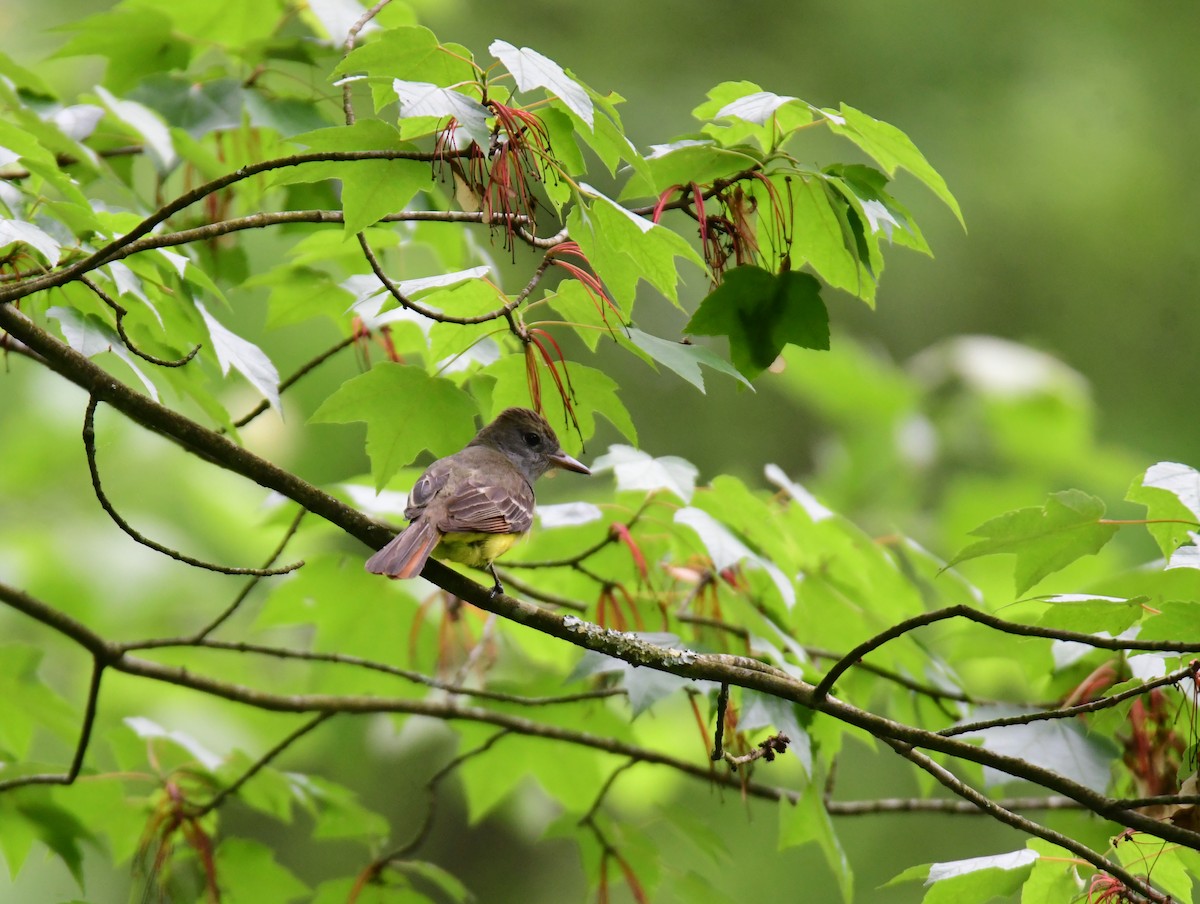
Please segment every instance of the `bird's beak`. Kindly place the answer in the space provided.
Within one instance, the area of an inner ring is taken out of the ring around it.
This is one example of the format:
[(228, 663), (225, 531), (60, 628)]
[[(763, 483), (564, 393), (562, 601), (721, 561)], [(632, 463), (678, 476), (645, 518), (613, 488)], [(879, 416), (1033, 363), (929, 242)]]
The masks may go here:
[(548, 457), (553, 466), (587, 475), (591, 474), (590, 469), (577, 460), (560, 449)]

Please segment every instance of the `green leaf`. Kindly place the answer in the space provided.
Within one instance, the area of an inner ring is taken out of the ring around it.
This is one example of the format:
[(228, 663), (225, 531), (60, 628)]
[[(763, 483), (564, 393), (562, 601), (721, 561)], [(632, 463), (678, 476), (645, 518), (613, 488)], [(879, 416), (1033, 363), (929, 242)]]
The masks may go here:
[(954, 212), (960, 223), (964, 223), (958, 203), (944, 181), (904, 132), (892, 125), (875, 119), (843, 103), (836, 114), (828, 110), (823, 111), (830, 124), (831, 130), (848, 138), (874, 159), (888, 175), (894, 177), (897, 168), (905, 168), (929, 188)]
[(1134, 480), (1126, 496), (1126, 500), (1146, 506), (1146, 519), (1185, 523), (1169, 523), (1147, 524), (1147, 529), (1165, 556), (1169, 557), (1177, 549), (1190, 541), (1189, 531), (1200, 528), (1200, 472), (1186, 465), (1172, 462), (1158, 462)]
[(675, 511), (674, 521), (689, 528), (698, 536), (716, 571), (720, 572), (739, 563), (750, 569), (761, 569), (767, 572), (783, 603), (790, 609), (796, 604), (796, 592), (791, 580), (773, 562), (749, 549), (727, 526), (719, 521), (708, 512), (698, 508), (688, 507)]
[(360, 883), (357, 877), (352, 876), (323, 882), (317, 886), (311, 904), (343, 904), (352, 899), (358, 904), (438, 904), (425, 895), (406, 887), (399, 887), (394, 883), (376, 882)]
[(101, 86), (97, 86), (95, 90), (103, 103), (116, 118), (126, 124), (142, 139), (150, 156), (155, 162), (159, 172), (165, 173), (171, 170), (179, 159), (174, 148), (169, 130), (159, 118), (158, 114), (142, 104), (131, 100), (121, 100)]
[[(284, 172), (278, 182), (315, 181), (333, 178), (341, 180), (345, 235), (350, 236), (373, 224), (385, 215), (403, 210), (417, 193), (430, 185), (431, 178), (429, 166), (409, 159), (340, 161), (301, 165)], [(292, 140), (313, 152), (380, 150), (396, 150), (405, 146), (397, 129), (393, 125), (375, 120), (361, 120), (352, 125), (332, 127), (302, 134)]]
[(179, 31), (191, 37), (229, 47), (236, 47), (265, 38), (279, 27), (282, 11), (278, 0), (268, 0), (248, 4), (238, 0), (174, 0), (169, 4), (161, 4), (154, 0), (133, 0), (136, 9), (159, 8), (169, 16)]
[[(552, 378), (547, 372), (539, 356), (538, 364), (544, 413), (555, 429), (563, 448), (573, 455), (581, 452), (584, 442), (592, 437), (596, 431), (595, 414), (601, 414), (626, 437), (636, 443), (637, 432), (628, 411), (617, 395), (620, 386), (603, 372), (574, 362), (555, 362), (565, 386), (567, 376), (573, 390), (572, 407), (580, 427), (575, 430)], [(515, 354), (503, 357), (479, 372), (495, 379), (488, 411), (491, 418), (509, 406), (532, 407), (523, 354)]]
[(1107, 632), (1113, 637), (1123, 632), (1142, 616), (1148, 597), (1137, 597), (1130, 599), (1082, 594), (1069, 594), (1049, 597), (1045, 601), (1050, 604), (1037, 621), (1040, 625), (1083, 633)]
[[(121, 777), (88, 776), (87, 780), (76, 782), (68, 788), (56, 789), (54, 795), (55, 802), (69, 810), (82, 825), (89, 826), (107, 841), (107, 850), (114, 864), (127, 863), (135, 854), (146, 830), (147, 817), (144, 798), (127, 797)], [(0, 815), (0, 825), (5, 821)]]
[(460, 879), (436, 864), (427, 861), (413, 860), (405, 860), (396, 864), (396, 868), (406, 874), (417, 876), (425, 883), (437, 889), (446, 900), (460, 904), (473, 900), (474, 897)]
[(706, 185), (717, 179), (726, 177), (762, 163), (761, 155), (751, 152), (746, 148), (726, 149), (709, 140), (684, 139), (668, 144), (653, 146), (646, 158), (646, 174), (634, 171), (620, 193), (620, 199), (651, 197), (655, 198), (672, 186), (680, 186), (682, 191), (690, 193), (690, 184)]
[(238, 371), (255, 387), (277, 412), (282, 413), (279, 391), (279, 376), (276, 368), (270, 359), (259, 347), (237, 335), (225, 327), (209, 313), (203, 303), (197, 300), (195, 305), (203, 320), (210, 336), (212, 349), (215, 353), (223, 374), (227, 376), (231, 368)]
[(705, 388), (700, 368), (702, 364), (734, 378), (753, 391), (753, 386), (743, 374), (705, 347), (681, 342), (671, 342), (629, 326), (624, 332), (633, 345), (654, 360), (671, 370), (703, 392)]
[(265, 845), (248, 839), (234, 837), (223, 839), (216, 851), (216, 874), (222, 891), (221, 900), (234, 904), (259, 904), (266, 900), (281, 904), (298, 899), (308, 893), (309, 888), (291, 872), (276, 861), (273, 851)]
[(487, 147), (489, 138), (488, 119), (491, 111), (477, 100), (451, 88), (444, 88), (428, 82), (393, 79), (392, 86), (400, 103), (400, 119), (431, 119), (439, 121), (454, 117), (461, 132), (481, 147)]
[(595, 351), (602, 337), (610, 334), (619, 335), (620, 326), (616, 312), (612, 311), (604, 301), (593, 297), (580, 282), (574, 279), (567, 279), (559, 283), (555, 292), (547, 294), (542, 300), (561, 316), (574, 330), (578, 337), (591, 351)]
[(299, 801), (308, 808), (314, 817), (313, 837), (319, 839), (363, 839), (373, 843), (386, 837), (389, 829), (387, 821), (380, 815), (368, 809), (361, 804), (354, 792), (341, 785), (314, 775), (299, 775), (291, 772), (290, 776)]
[(1049, 495), (1045, 506), (1016, 510), (988, 521), (971, 531), (973, 535), (987, 538), (967, 547), (949, 562), (947, 567), (984, 555), (1015, 554), (1017, 559), (1014, 575), (1017, 593), (1022, 594), (1048, 575), (1060, 570), (1083, 556), (1096, 554), (1116, 533), (1117, 525), (1098, 523), (1106, 511), (1102, 500), (1078, 490), (1068, 490)]
[[(575, 131), (574, 120), (570, 115), (557, 107), (549, 105), (537, 112), (546, 130), (551, 147), (551, 153), (557, 165), (549, 171), (560, 171), (572, 176), (586, 172), (586, 166)], [(565, 200), (571, 196), (571, 189), (565, 180), (559, 180), (550, 175), (546, 182), (545, 189), (553, 198)]]
[(1116, 845), (1115, 855), (1120, 862), (1133, 873), (1145, 875), (1151, 879), (1155, 888), (1167, 893), (1172, 904), (1191, 904), (1193, 889), (1194, 874), (1182, 855), (1184, 850), (1178, 846), (1154, 840), (1149, 848), (1135, 839), (1134, 843), (1123, 843)]
[(607, 285), (614, 299), (628, 311), (632, 309), (638, 279), (644, 279), (672, 301), (678, 303), (677, 285), (680, 279), (674, 258), (681, 257), (704, 269), (703, 262), (695, 251), (680, 235), (626, 209), (613, 200), (586, 186), (581, 186), (587, 197), (594, 199), (591, 205), (577, 205), (568, 216), (568, 228), (596, 273)]
[[(363, 555), (330, 554), (308, 557), (304, 569), (273, 587), (254, 624), (255, 629), (276, 629), (282, 626), (303, 626), (312, 633), (311, 649), (321, 652), (335, 652), (383, 662), (396, 661), (398, 638), (416, 637), (423, 621), (411, 596), (423, 592), (411, 581), (388, 582), (366, 572), (362, 566)], [(394, 696), (421, 696), (423, 686), (399, 681), (381, 674), (365, 674), (359, 670), (309, 666), (305, 670), (311, 689), (327, 694), (376, 692)], [(358, 618), (355, 607), (337, 606), (336, 599), (353, 598), (374, 611), (371, 619)], [(404, 507), (402, 502), (387, 513), (398, 516)], [(372, 495), (369, 489), (362, 486), (360, 499)], [(418, 473), (405, 472), (411, 483)], [(364, 509), (375, 500), (359, 501)], [(288, 778), (293, 783), (300, 779), (293, 775)], [(420, 663), (407, 663), (416, 668)]]
[(742, 374), (751, 380), (772, 364), (787, 343), (814, 349), (829, 349), (828, 315), (820, 295), (820, 285), (811, 275), (790, 271), (774, 274), (755, 266), (742, 266), (726, 273), (720, 286), (706, 297), (685, 328), (685, 332), (698, 335), (728, 336), (732, 362)]
[(677, 456), (653, 457), (646, 453), (629, 446), (616, 444), (610, 446), (607, 452), (596, 459), (592, 467), (594, 475), (612, 469), (618, 492), (650, 492), (664, 489), (686, 503), (690, 502), (696, 487), (697, 469), (695, 465)]
[[(294, 785), (281, 773), (270, 766), (260, 766), (251, 778), (239, 787), (237, 797), (248, 806), (283, 822), (291, 822), (294, 799)], [(215, 773), (222, 786), (229, 786), (247, 774), (258, 760), (238, 749), (225, 759)]]
[[(826, 179), (817, 175), (792, 175), (789, 186), (780, 187), (779, 193), (792, 199), (792, 214), (795, 224), (795, 235), (792, 250), (794, 267), (807, 263), (830, 285), (844, 289), (872, 304), (874, 298), (878, 274), (873, 273), (868, 265), (870, 254), (860, 251), (852, 225), (845, 215), (845, 201), (831, 189)], [(779, 182), (777, 175), (773, 181)]]
[(58, 320), (64, 337), (69, 345), (81, 354), (90, 357), (110, 351), (123, 361), (135, 374), (153, 399), (158, 400), (158, 393), (156, 387), (145, 374), (113, 328), (93, 315), (83, 315), (73, 309), (55, 306), (47, 310), (47, 316)]
[(737, 118), (759, 125), (767, 123), (783, 105), (798, 101), (798, 98), (791, 96), (782, 96), (766, 91), (759, 91), (738, 98), (726, 104), (715, 113), (713, 118), (718, 119), (729, 117)]
[(39, 672), (42, 661), (42, 650), (21, 643), (4, 643), (0, 648), (0, 749), (7, 750), (22, 760), (29, 754), (29, 748), (36, 728), (47, 728), (60, 740), (73, 743), (79, 731), (79, 716), (67, 702), (47, 687)]
[(1047, 904), (1051, 902), (1071, 900), (1079, 894), (1079, 887), (1073, 863), (1075, 856), (1066, 850), (1037, 838), (1027, 841), (1027, 848), (1036, 851), (1039, 855), (1021, 889), (1021, 904)]
[[(645, 669), (605, 654), (589, 650), (585, 652), (565, 682), (570, 683), (597, 675), (618, 675), (618, 683), (626, 688), (632, 716), (636, 718), (659, 701), (688, 688), (695, 688), (704, 692), (716, 689), (716, 685), (706, 682), (699, 682), (652, 669)], [(680, 649), (684, 646), (677, 635), (666, 633), (629, 632), (635, 636), (665, 648)]]
[(94, 228), (98, 220), (91, 211), (91, 202), (80, 190), (73, 179), (59, 167), (54, 154), (34, 138), (27, 127), (14, 122), (0, 121), (0, 157), (5, 163), (14, 162), (17, 158), (31, 171), (51, 184), (71, 203), (70, 208), (74, 211), (87, 210), (86, 214), (75, 213), (76, 217), (86, 220), (88, 228)]
[[(1076, 723), (1065, 720), (1049, 720), (986, 729), (962, 735), (963, 737), (981, 741), (983, 747), (996, 753), (1021, 759), (1031, 764), (1055, 771), (1099, 793), (1105, 792), (1111, 779), (1112, 764), (1120, 755), (1116, 744), (1109, 739), (1092, 733), (1087, 733)], [(970, 715), (971, 721), (1021, 714), (1014, 706), (975, 706)], [(1016, 781), (1011, 775), (984, 769), (985, 783), (991, 786)]]
[(381, 489), (400, 468), (412, 462), (423, 449), (428, 449), (436, 456), (443, 456), (461, 449), (474, 435), (475, 403), (450, 380), (429, 376), (422, 368), (386, 362), (346, 382), (320, 406), (310, 419), (310, 423), (347, 423), (362, 421), (367, 422), (367, 452), (371, 461), (376, 488)]
[(19, 798), (16, 793), (10, 792), (0, 796), (0, 852), (6, 865), (10, 879), (15, 881), (21, 870), (37, 836), (34, 824), (23, 815), (20, 808)]
[(336, 77), (359, 72), (375, 77), (411, 79), (418, 79), (445, 86), (471, 81), (477, 76), (471, 64), (442, 47), (433, 32), (423, 27), (411, 26), (386, 30), (354, 50), (338, 63), (332, 73)]
[(885, 887), (908, 881), (923, 880), (929, 890), (923, 899), (923, 904), (985, 904), (996, 897), (1014, 894), (1030, 875), (1033, 865), (1040, 857), (1035, 850), (1023, 849), (1012, 852), (955, 861), (927, 864), (910, 868), (886, 883)]
[(763, 151), (776, 147), (787, 134), (813, 120), (812, 108), (808, 104), (793, 97), (783, 97), (762, 90), (757, 84), (747, 81), (727, 81), (719, 84), (708, 92), (706, 101), (692, 111), (692, 116), (707, 123), (703, 128), (704, 133), (713, 137), (725, 147), (731, 147), (753, 140)]
[(830, 184), (852, 200), (862, 212), (873, 233), (882, 233), (887, 240), (931, 256), (931, 251), (919, 227), (906, 208), (885, 189), (889, 181), (886, 175), (871, 167), (860, 165), (844, 165), (838, 164), (826, 168)]
[(55, 239), (34, 224), (19, 220), (0, 218), (0, 250), (14, 244), (23, 244), (40, 254), (50, 266), (57, 265), (62, 246)]
[(162, 74), (144, 80), (127, 96), (132, 100), (151, 108), (169, 124), (185, 130), (193, 137), (199, 139), (214, 131), (234, 129), (241, 127), (245, 90), (237, 79), (225, 78), (197, 83), (177, 75)]
[[(32, 787), (9, 793), (16, 797), (14, 809), (36, 837), (62, 861), (82, 890), (83, 886), (83, 858), (82, 843), (94, 841), (94, 836), (77, 817), (54, 801), (50, 789)], [(5, 833), (11, 842), (15, 841), (13, 848), (20, 862), (28, 852), (27, 832), (17, 828), (13, 833)], [(15, 867), (9, 866), (15, 873)]]
[(56, 97), (55, 93), (41, 77), (31, 70), (19, 64), (6, 53), (0, 53), (0, 74), (17, 86), (43, 99), (52, 99)]
[(1197, 627), (1200, 623), (1200, 602), (1191, 600), (1170, 600), (1154, 605), (1158, 613), (1145, 619), (1137, 637), (1147, 640), (1166, 640), (1177, 641), (1181, 639), (1193, 640), (1200, 639), (1200, 631)]
[(823, 803), (816, 785), (809, 785), (795, 805), (786, 799), (781, 800), (779, 808), (779, 846), (780, 850), (813, 842), (818, 844), (830, 868), (837, 880), (842, 899), (847, 904), (854, 899), (854, 880), (850, 864)]
[[(555, 99), (550, 102), (551, 107), (565, 112), (573, 123), (579, 123), (575, 128), (575, 135), (591, 148), (611, 174), (615, 175), (622, 161), (628, 163), (634, 171), (640, 173), (644, 178), (648, 178), (644, 159), (628, 139), (611, 108), (605, 110), (610, 115), (596, 117), (593, 129), (588, 128), (561, 100)], [(601, 100), (593, 93), (588, 94), (595, 101)], [(605, 105), (601, 102), (600, 106), (605, 109)]]
[(502, 40), (495, 40), (488, 48), (489, 52), (505, 66), (513, 76), (519, 91), (528, 91), (540, 87), (545, 88), (552, 96), (556, 96), (577, 116), (588, 125), (589, 130), (594, 129), (594, 108), (587, 91), (577, 82), (566, 74), (560, 65), (528, 47), (518, 48)]

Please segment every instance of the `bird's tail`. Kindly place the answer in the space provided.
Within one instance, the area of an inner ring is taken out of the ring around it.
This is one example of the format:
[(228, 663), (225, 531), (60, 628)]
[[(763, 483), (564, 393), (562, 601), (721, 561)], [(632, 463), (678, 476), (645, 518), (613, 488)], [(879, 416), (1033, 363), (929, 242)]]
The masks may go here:
[(443, 536), (427, 518), (419, 517), (389, 543), (367, 560), (365, 567), (368, 572), (385, 575), (392, 578), (407, 579), (418, 575)]

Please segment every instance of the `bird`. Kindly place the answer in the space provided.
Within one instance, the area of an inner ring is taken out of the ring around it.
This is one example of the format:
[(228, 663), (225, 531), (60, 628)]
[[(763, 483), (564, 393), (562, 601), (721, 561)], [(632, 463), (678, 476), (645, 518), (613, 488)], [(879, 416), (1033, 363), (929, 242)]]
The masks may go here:
[(405, 516), (411, 523), (366, 562), (366, 571), (398, 580), (419, 576), (430, 555), (489, 571), (494, 581), (491, 597), (504, 592), (493, 562), (531, 529), (535, 502), (533, 483), (552, 466), (590, 476), (590, 469), (562, 450), (553, 428), (542, 415), (530, 409), (513, 407), (503, 411), (458, 452), (435, 461), (419, 477), (409, 495)]

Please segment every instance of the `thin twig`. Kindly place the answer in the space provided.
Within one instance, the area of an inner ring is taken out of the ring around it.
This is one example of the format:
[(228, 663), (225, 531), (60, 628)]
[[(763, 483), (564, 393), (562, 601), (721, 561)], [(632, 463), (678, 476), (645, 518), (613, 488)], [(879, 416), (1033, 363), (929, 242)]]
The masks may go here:
[(396, 283), (387, 276), (363, 232), (356, 236), (363, 254), (372, 271), (383, 287), (399, 305), (433, 321), (459, 325), (468, 325), (485, 323), (504, 317), (509, 317), (523, 299), (519, 297), (490, 312), (470, 317), (459, 317), (446, 314), (425, 306), (402, 293)]
[(781, 732), (762, 740), (754, 749), (743, 755), (734, 755), (728, 751), (724, 751), (723, 758), (733, 771), (746, 764), (762, 759), (772, 762), (776, 755), (785, 753), (791, 741), (787, 735)]
[(92, 280), (86, 276), (81, 276), (80, 281), (114, 311), (116, 330), (123, 344), (130, 352), (148, 362), (159, 366), (175, 368), (184, 366), (192, 360), (201, 349), (201, 345), (197, 344), (183, 357), (176, 359), (164, 359), (150, 354), (140, 349), (125, 332), (124, 319), (129, 312), (105, 292)]
[(729, 683), (722, 683), (720, 689), (717, 700), (716, 721), (714, 733), (714, 741), (710, 759), (715, 762), (724, 758), (725, 754), (723, 743), (727, 710), (729, 699)]
[(115, 509), (103, 490), (97, 462), (94, 426), (94, 415), (100, 399), (94, 394), (89, 398), (82, 435), (94, 493), (101, 506), (117, 526), (133, 540), (155, 551), (188, 565), (206, 570), (229, 575), (241, 575), (270, 576), (288, 573), (302, 567), (305, 562), (301, 561), (278, 568), (264, 569), (229, 567), (193, 558), (149, 539), (130, 526)]
[(818, 702), (827, 695), (838, 678), (868, 653), (917, 628), (952, 618), (963, 618), (1012, 635), (1071, 641), (1102, 649), (1193, 653), (1200, 652), (1200, 642), (1140, 641), (1136, 639), (1112, 638), (1042, 626), (1028, 625), (1007, 621), (964, 605), (956, 605), (915, 616), (892, 626), (858, 645), (842, 657), (830, 670), (816, 687), (814, 692)]
[[(210, 223), (196, 227), (146, 235), (117, 249), (108, 257), (107, 262), (117, 261), (143, 252), (199, 242), (207, 242), (234, 232), (300, 223), (323, 224), (344, 224), (344, 212), (339, 210), (310, 209), (262, 212)], [(554, 246), (556, 240), (538, 238), (527, 231), (528, 216), (516, 213), (506, 214), (498, 212), (493, 214), (490, 221), (480, 212), (424, 210), (394, 212), (384, 216), (377, 222), (428, 222), (482, 224), (507, 221), (515, 225), (517, 234), (530, 246), (541, 249)], [(46, 275), (46, 270), (0, 273), (0, 283), (10, 283)]]
[(198, 643), (204, 640), (234, 614), (261, 580), (268, 569), (273, 566), (297, 531), (307, 511), (301, 506), (279, 542), (262, 567), (263, 572), (252, 575), (228, 607), (194, 635), (193, 642)]
[[(392, 0), (379, 0), (376, 4), (362, 14), (350, 27), (344, 42), (342, 55), (343, 60), (354, 48), (361, 30)], [(342, 85), (343, 110), (346, 125), (353, 125), (356, 118), (352, 98), (351, 82), (347, 80)]]
[[(100, 158), (111, 158), (137, 155), (144, 152), (144, 148), (139, 145), (132, 145), (94, 151)], [(17, 181), (28, 178), (31, 174), (29, 170), (24, 168), (5, 168), (0, 168), (0, 180)], [(57, 166), (62, 168), (80, 163), (80, 159), (64, 153), (58, 153), (55, 160)]]
[(1156, 688), (1175, 684), (1195, 674), (1198, 664), (1194, 661), (1187, 666), (1167, 675), (1122, 692), (1085, 703), (1054, 710), (1010, 716), (959, 724), (940, 730), (939, 734), (948, 737), (1000, 727), (1029, 724), (1038, 721), (1068, 718), (1109, 708), (1131, 698), (1143, 695)]
[(70, 785), (77, 779), (89, 746), (96, 715), (102, 676), (107, 664), (103, 657), (93, 655), (93, 665), (78, 739), (72, 760), (66, 772), (59, 774), (33, 774), (0, 781), (0, 792), (27, 785), (42, 784)]
[(509, 570), (506, 568), (497, 570), (503, 585), (507, 587), (511, 586), (515, 590), (524, 595), (549, 605), (581, 612), (585, 612), (590, 607), (586, 604), (560, 595), (547, 592), (513, 576)]
[(346, 654), (302, 650), (237, 641), (220, 641), (207, 638), (180, 637), (156, 639), (119, 645), (117, 649), (124, 653), (144, 650), (189, 647), (267, 656), (280, 659), (352, 666), (402, 679), (455, 695), (533, 707), (567, 704), (627, 695), (625, 688), (604, 688), (574, 693), (533, 697), (465, 686), (426, 675), (420, 672)]
[(434, 773), (426, 784), (429, 801), (422, 824), (406, 844), (378, 858), (375, 862), (381, 866), (404, 860), (422, 844), (430, 831), (436, 812), (437, 786), (464, 763), (488, 752), (498, 742), (511, 733), (509, 729), (502, 729), (493, 735), (480, 745), (455, 757)]
[(194, 808), (189, 814), (192, 818), (199, 818), (219, 807), (231, 796), (235, 794), (251, 779), (294, 743), (322, 723), (337, 714), (333, 712), (321, 712), (293, 731), (260, 757), (241, 775), (233, 782), (220, 790), (207, 802)]
[(631, 758), (611, 772), (597, 793), (588, 811), (578, 820), (578, 824), (582, 825), (590, 822), (601, 806), (618, 777), (629, 769), (638, 764), (639, 760)]
[(431, 163), (450, 155), (465, 155), (466, 151), (419, 152), (400, 149), (380, 149), (356, 151), (326, 151), (302, 153), (246, 165), (184, 193), (145, 218), (136, 226), (89, 255), (67, 266), (37, 277), (0, 287), (0, 305), (37, 292), (63, 285), (119, 257), (122, 249), (148, 234), (158, 225), (176, 214), (209, 196), (243, 180), (271, 171), (318, 162), (346, 162), (362, 160), (413, 160)]
[[(306, 375), (341, 351), (357, 342), (360, 337), (357, 333), (352, 333), (304, 364), (278, 385), (278, 394), (281, 395), (288, 389)], [(233, 422), (233, 426), (237, 428), (243, 427), (265, 412), (270, 407), (270, 403), (265, 399), (244, 416)]]

